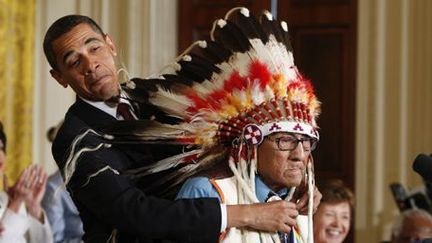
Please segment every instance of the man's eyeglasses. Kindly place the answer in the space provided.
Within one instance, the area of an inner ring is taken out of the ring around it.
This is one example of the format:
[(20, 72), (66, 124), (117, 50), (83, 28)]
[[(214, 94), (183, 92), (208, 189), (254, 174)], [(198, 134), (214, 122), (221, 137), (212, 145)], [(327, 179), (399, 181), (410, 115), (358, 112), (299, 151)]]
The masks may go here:
[(302, 146), (305, 152), (309, 152), (314, 150), (316, 148), (317, 144), (317, 140), (313, 138), (305, 137), (297, 138), (293, 136), (285, 136), (277, 138), (274, 139), (270, 137), (266, 137), (271, 141), (277, 144), (279, 150), (284, 151), (290, 151), (295, 150), (299, 143), (302, 143)]

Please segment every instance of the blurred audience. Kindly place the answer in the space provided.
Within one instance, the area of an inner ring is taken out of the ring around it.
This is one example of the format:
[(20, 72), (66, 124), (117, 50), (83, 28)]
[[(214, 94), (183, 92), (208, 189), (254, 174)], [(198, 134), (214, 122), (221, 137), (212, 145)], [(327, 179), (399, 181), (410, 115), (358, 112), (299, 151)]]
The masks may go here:
[(352, 191), (347, 187), (344, 184), (341, 180), (330, 180), (319, 186), (322, 196), (321, 202), (314, 216), (314, 239), (315, 243), (339, 243), (344, 241), (349, 232), (351, 223), (354, 206), (354, 197)]
[[(46, 189), (46, 193), (43, 199), (42, 204), (45, 210), (54, 235), (54, 241), (57, 243), (78, 243), (83, 241), (81, 239), (84, 233), (82, 221), (80, 219), (78, 211), (69, 194), (63, 185), (64, 183), (60, 171), (57, 171), (49, 177)], [(56, 126), (50, 128), (47, 133), (48, 139), (51, 143), (54, 139), (57, 131), (61, 124), (61, 123)]]
[[(391, 241), (393, 243), (401, 243), (424, 242), (432, 242), (432, 217), (427, 211), (420, 209), (408, 209), (410, 210), (403, 211), (396, 219), (393, 224), (392, 230)], [(427, 241), (423, 240), (430, 239)]]
[(3, 179), (5, 191), (0, 191), (0, 243), (42, 243), (40, 242), (49, 243), (53, 242), (52, 233), (47, 219), (41, 205), (41, 201), (45, 192), (47, 178), (47, 174), (40, 166), (34, 165), (30, 166), (23, 171), (14, 185), (9, 188), (6, 177), (4, 174), (6, 163), (6, 145), (7, 139), (0, 121), (0, 175)]
[(54, 237), (54, 242), (59, 243), (69, 243), (82, 242), (81, 238), (84, 234), (83, 227), (78, 211), (69, 194), (63, 186), (63, 180), (59, 171), (57, 171), (49, 177), (46, 189), (46, 193), (42, 202), (42, 204), (46, 212)]

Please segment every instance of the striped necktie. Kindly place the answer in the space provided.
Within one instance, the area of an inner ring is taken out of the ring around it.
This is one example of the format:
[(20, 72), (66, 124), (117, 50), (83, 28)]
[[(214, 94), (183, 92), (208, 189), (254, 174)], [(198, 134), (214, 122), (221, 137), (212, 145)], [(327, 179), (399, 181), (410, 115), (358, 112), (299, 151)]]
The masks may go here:
[(136, 120), (134, 116), (133, 116), (131, 112), (130, 107), (128, 104), (124, 103), (119, 103), (117, 107), (117, 116), (119, 116), (120, 115), (125, 120)]

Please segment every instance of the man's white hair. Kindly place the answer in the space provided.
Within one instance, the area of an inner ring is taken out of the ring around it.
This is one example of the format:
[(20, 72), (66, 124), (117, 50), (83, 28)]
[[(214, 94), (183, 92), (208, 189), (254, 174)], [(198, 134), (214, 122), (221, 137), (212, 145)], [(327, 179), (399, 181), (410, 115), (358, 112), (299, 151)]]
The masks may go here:
[(431, 222), (432, 224), (432, 215), (431, 215), (426, 211), (425, 210), (416, 208), (417, 209), (410, 209), (402, 212), (395, 220), (392, 227), (392, 236), (395, 237), (399, 236), (402, 227), (405, 220), (411, 218), (423, 218)]

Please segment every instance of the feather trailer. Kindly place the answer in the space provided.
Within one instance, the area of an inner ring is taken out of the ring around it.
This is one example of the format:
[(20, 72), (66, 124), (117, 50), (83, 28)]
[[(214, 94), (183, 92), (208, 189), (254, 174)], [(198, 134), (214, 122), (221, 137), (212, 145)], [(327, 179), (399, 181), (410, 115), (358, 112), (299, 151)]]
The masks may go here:
[(129, 171), (128, 173), (130, 173), (141, 176), (145, 176), (151, 174), (156, 173), (167, 170), (171, 168), (173, 168), (185, 163), (186, 164), (194, 163), (194, 161), (198, 159), (201, 154), (203, 153), (203, 149), (197, 149), (190, 151), (179, 154), (159, 161), (154, 164), (148, 166), (142, 167), (138, 169)]
[(186, 119), (190, 116), (186, 111), (193, 105), (192, 101), (187, 97), (181, 94), (178, 94), (161, 88), (158, 92), (153, 94), (149, 99), (152, 104), (158, 107), (165, 112), (175, 117)]
[[(117, 143), (158, 143), (163, 142), (169, 144), (194, 144), (194, 138), (189, 134), (188, 127), (184, 125), (171, 125), (149, 120), (137, 120), (135, 121), (120, 121), (111, 124), (101, 129), (104, 134), (109, 134), (111, 137), (108, 142)], [(186, 139), (192, 137), (193, 138), (188, 140)]]
[[(196, 175), (203, 171), (213, 167), (220, 163), (224, 161), (226, 157), (226, 148), (222, 146), (218, 146), (210, 150), (212, 151), (201, 155), (200, 157), (197, 157), (192, 160), (186, 161), (178, 164), (175, 170), (168, 171), (164, 175), (154, 179), (147, 186), (144, 190), (149, 190), (153, 191), (158, 190), (162, 190), (161, 194), (166, 194), (170, 192), (174, 187), (188, 178)], [(139, 178), (147, 176), (149, 174), (145, 171), (128, 171), (127, 174), (131, 174), (133, 178)]]

